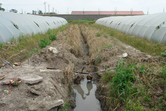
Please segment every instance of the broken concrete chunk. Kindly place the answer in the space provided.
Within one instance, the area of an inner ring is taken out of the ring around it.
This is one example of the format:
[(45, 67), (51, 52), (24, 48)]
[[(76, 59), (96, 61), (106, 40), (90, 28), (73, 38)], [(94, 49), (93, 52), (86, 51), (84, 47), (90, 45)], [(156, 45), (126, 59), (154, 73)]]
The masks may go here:
[(57, 107), (64, 104), (64, 101), (61, 99), (57, 100), (51, 101), (50, 102), (46, 102), (47, 106), (46, 104), (46, 110), (49, 110), (55, 107)]
[(19, 78), (23, 80), (22, 81), (28, 84), (32, 84), (30, 85), (38, 83), (42, 81), (43, 81), (43, 77), (37, 75), (27, 74), (29, 75), (25, 75)]

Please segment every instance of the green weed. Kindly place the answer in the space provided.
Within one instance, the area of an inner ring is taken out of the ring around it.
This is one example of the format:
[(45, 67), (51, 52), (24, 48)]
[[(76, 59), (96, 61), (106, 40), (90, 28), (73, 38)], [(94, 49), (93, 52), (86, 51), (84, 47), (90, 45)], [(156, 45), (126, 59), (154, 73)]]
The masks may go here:
[(133, 102), (135, 101), (129, 101), (126, 106), (125, 111), (145, 111), (144, 107), (143, 107), (139, 101)]
[(110, 36), (114, 36), (114, 31), (110, 31)]
[(101, 56), (99, 56), (95, 59), (95, 63), (96, 65), (100, 63), (101, 63)]
[(70, 105), (69, 103), (65, 103), (63, 109), (59, 110), (62, 111), (67, 111), (67, 110)]
[(107, 72), (102, 76), (101, 80), (106, 83), (110, 82), (110, 81), (112, 78), (114, 74), (113, 72), (109, 71)]
[(118, 62), (116, 66), (115, 73), (115, 74), (111, 81), (111, 88), (110, 92), (111, 96), (115, 97), (119, 97), (120, 102), (121, 101), (125, 101), (129, 96), (130, 98), (130, 95), (137, 92), (137, 89), (135, 85), (134, 84), (134, 83), (136, 79), (135, 75), (133, 75), (137, 72), (135, 71), (137, 67), (136, 68), (136, 64), (130, 64), (128, 65), (125, 60), (122, 60), (118, 61)]
[(54, 34), (50, 34), (49, 37), (50, 40), (52, 41), (56, 40), (56, 35)]
[(105, 48), (112, 48), (113, 47), (112, 44), (104, 44), (102, 48), (104, 49)]
[(51, 41), (50, 40), (46, 38), (42, 38), (40, 41), (40, 48), (44, 48), (49, 45), (50, 45)]
[(29, 53), (26, 57), (27, 58), (31, 57), (32, 55), (38, 52), (39, 52), (40, 49), (38, 48), (36, 48), (30, 52)]
[(101, 33), (97, 33), (96, 35), (97, 37), (101, 37), (102, 34)]
[(0, 43), (0, 48), (1, 48), (5, 45), (3, 43)]

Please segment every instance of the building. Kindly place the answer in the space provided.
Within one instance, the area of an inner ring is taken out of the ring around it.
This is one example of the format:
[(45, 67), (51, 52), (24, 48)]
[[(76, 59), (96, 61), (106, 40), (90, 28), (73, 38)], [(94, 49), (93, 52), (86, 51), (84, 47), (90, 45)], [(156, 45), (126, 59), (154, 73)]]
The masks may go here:
[(90, 15), (94, 15), (92, 14), (96, 15), (100, 14), (101, 15), (144, 15), (144, 12), (142, 11), (72, 11), (72, 13), (70, 14), (75, 15), (85, 15), (83, 14), (88, 15), (89, 14)]

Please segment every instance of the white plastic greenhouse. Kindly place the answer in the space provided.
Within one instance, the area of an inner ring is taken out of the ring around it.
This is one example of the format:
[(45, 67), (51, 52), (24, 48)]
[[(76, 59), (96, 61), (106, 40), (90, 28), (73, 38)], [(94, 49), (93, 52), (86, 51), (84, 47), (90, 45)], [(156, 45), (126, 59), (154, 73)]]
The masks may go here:
[(5, 43), (11, 41), (12, 38), (18, 39), (17, 38), (22, 35), (27, 35), (40, 33), (44, 33), (50, 29), (58, 28), (59, 27), (66, 24), (68, 22), (64, 19), (59, 17), (46, 17), (33, 15), (21, 14), (12, 13), (6, 12), (1, 12), (0, 10), (0, 43)]
[(146, 38), (147, 39), (155, 42), (162, 43), (166, 44), (166, 13), (161, 13), (159, 14), (146, 15), (138, 16), (129, 16), (113, 17), (109, 17), (98, 19), (96, 22), (96, 24), (103, 25), (111, 28), (116, 29), (127, 34), (134, 35), (132, 36), (137, 36), (142, 38)]

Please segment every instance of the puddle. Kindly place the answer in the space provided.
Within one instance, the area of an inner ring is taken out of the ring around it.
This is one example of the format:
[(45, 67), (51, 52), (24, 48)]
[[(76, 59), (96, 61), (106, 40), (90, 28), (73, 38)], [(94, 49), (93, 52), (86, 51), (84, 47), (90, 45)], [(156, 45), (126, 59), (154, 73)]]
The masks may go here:
[(74, 85), (73, 87), (74, 91), (76, 94), (76, 106), (74, 110), (75, 111), (101, 111), (100, 103), (98, 99), (97, 99), (95, 95), (95, 90), (96, 92), (97, 87), (95, 83), (96, 82), (90, 81), (92, 82), (87, 81), (86, 77), (85, 75), (85, 79), (81, 81), (81, 84), (79, 85)]

